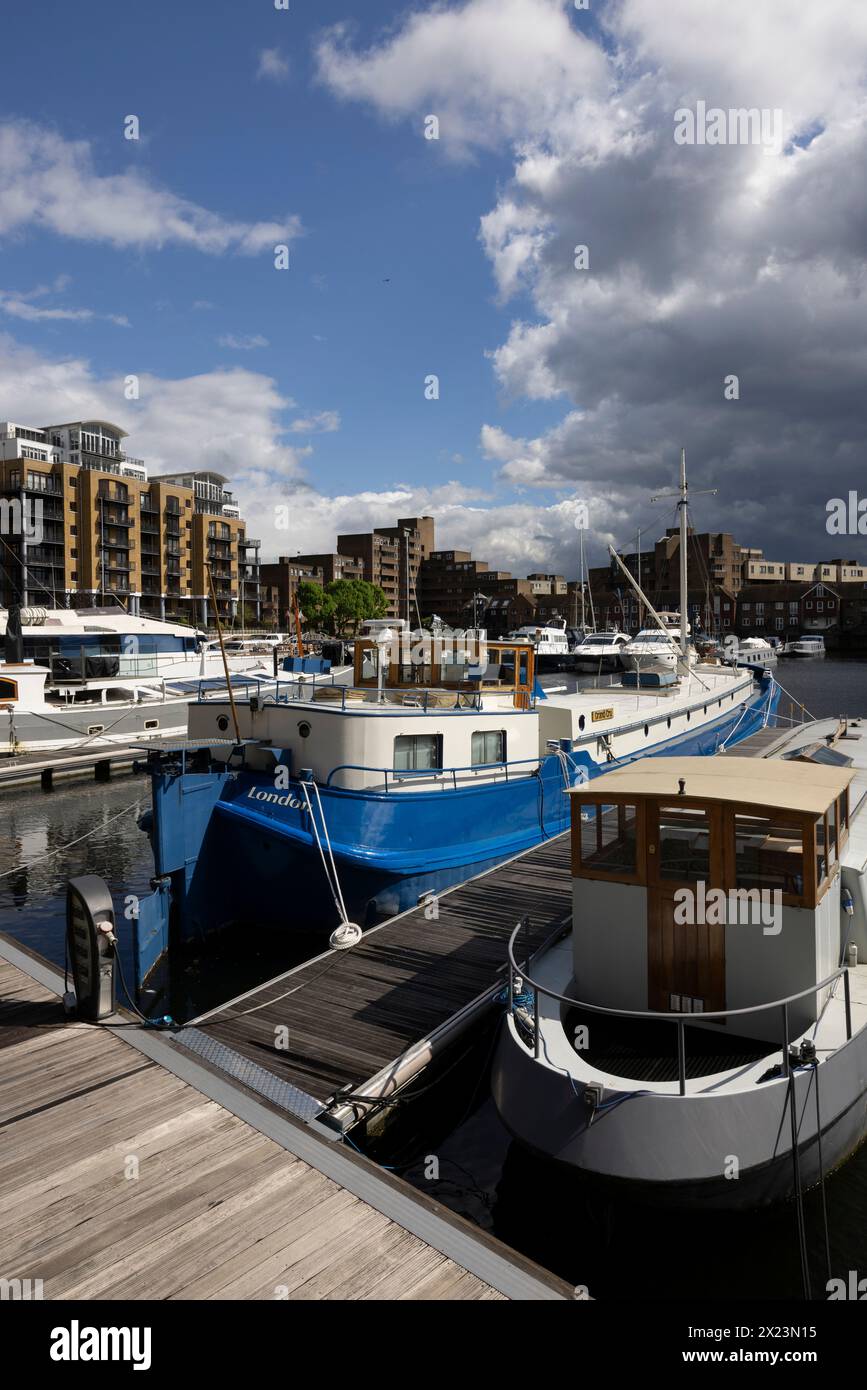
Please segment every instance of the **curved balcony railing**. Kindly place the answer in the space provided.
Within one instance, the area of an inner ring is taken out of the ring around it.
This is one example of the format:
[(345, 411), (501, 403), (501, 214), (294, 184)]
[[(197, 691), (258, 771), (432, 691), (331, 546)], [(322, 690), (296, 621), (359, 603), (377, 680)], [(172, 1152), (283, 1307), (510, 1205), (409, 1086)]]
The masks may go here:
[[(516, 978), (520, 978), (525, 989), (529, 987), (533, 995), (533, 1055), (538, 1059), (540, 1051), (539, 998), (545, 996), (571, 1007), (605, 1016), (644, 1021), (671, 1022), (677, 1030), (678, 1078), (680, 1096), (686, 1095), (686, 1047), (685, 1028), (687, 1023), (723, 1020), (775, 1010), (780, 1010), (782, 1061), (785, 1076), (791, 1075), (789, 1017), (789, 1006), (830, 986), (842, 975), (844, 983), (845, 1020), (847, 1042), (852, 1038), (851, 999), (848, 968), (842, 965), (820, 982), (780, 999), (742, 1008), (704, 1012), (700, 1014), (653, 1011), (640, 1011), (597, 1005), (562, 994), (534, 980), (526, 967), (521, 967), (515, 957), (515, 949), (520, 932), (529, 933), (529, 917), (524, 917), (517, 924), (508, 942), (509, 976), (509, 1012), (514, 1012)], [(552, 940), (549, 936), (536, 955)]]

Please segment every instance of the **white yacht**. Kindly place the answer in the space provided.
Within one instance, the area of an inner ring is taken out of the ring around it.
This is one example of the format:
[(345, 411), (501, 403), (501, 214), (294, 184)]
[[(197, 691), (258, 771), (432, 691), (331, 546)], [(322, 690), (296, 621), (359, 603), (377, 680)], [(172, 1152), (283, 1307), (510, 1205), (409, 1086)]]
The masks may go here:
[[(142, 684), (151, 685), (154, 681), (217, 677), (223, 675), (223, 664), (218, 642), (209, 642), (202, 632), (185, 625), (130, 614), (119, 607), (81, 609), (30, 607), (19, 609), (23, 644), (23, 657), (47, 668), (46, 686), (60, 694), (74, 699), (85, 691), (107, 688), (133, 693)], [(243, 650), (227, 653), (229, 670), (239, 672), (262, 669), (262, 654)], [(0, 609), (0, 650), (4, 651), (9, 610)]]
[[(32, 753), (89, 751), (111, 745), (128, 745), (156, 739), (183, 739), (187, 731), (190, 702), (228, 699), (225, 675), (186, 679), (139, 681), (130, 687), (103, 682), (60, 693), (51, 685), (52, 673), (47, 667), (30, 662), (19, 663), (1, 662), (0, 667), (0, 758)], [(261, 698), (276, 691), (279, 684), (264, 671), (247, 675), (229, 673), (234, 698)]]
[[(678, 613), (660, 612), (655, 626), (642, 628), (624, 647), (621, 654), (624, 667), (639, 672), (674, 671), (684, 660), (680, 638), (681, 621)], [(686, 632), (690, 630), (687, 623)]]
[(510, 1004), (494, 1065), (493, 1096), (511, 1133), (534, 1151), (639, 1198), (686, 1206), (744, 1208), (798, 1195), (850, 1156), (867, 1132), (867, 722), (830, 720), (781, 734), (771, 757), (647, 758), (572, 793), (573, 882), (571, 923), (527, 964), (512, 940)]
[(107, 609), (25, 608), (18, 610), (22, 635), (10, 660), (13, 637), (6, 638), (11, 611), (0, 609), (0, 644), (6, 659), (0, 662), (0, 754), (13, 755), (182, 735), (186, 731), (188, 706), (201, 690), (225, 689), (226, 666), (231, 678), (248, 673), (256, 680), (270, 680), (274, 666), (271, 658), (247, 651), (227, 653), (225, 668), (221, 653), (206, 644), (202, 634), (186, 626), (132, 615), (116, 607)]
[(738, 640), (736, 650), (736, 659), (741, 664), (758, 664), (765, 667), (776, 663), (778, 654), (776, 649), (765, 637), (751, 636)]
[(806, 634), (792, 641), (780, 652), (780, 656), (809, 657), (824, 657), (826, 653), (823, 635), (815, 634)]
[(560, 622), (553, 621), (547, 625), (525, 625), (508, 634), (507, 640), (522, 643), (530, 643), (535, 651), (537, 671), (562, 669), (570, 655), (565, 619)]
[(614, 630), (608, 631), (585, 633), (581, 642), (573, 649), (572, 656), (574, 669), (591, 672), (610, 672), (622, 670), (624, 665), (623, 652), (630, 642), (628, 634)]

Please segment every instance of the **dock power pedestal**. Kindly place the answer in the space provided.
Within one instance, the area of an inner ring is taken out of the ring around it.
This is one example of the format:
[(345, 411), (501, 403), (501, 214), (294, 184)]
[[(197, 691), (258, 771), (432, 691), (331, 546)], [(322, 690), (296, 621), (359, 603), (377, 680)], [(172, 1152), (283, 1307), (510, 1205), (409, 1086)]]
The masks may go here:
[(107, 1017), (115, 1011), (116, 995), (116, 944), (114, 908), (110, 892), (104, 880), (95, 875), (84, 875), (68, 881), (66, 919), (67, 951), (73, 974), (76, 1011), (79, 1017), (95, 1021)]

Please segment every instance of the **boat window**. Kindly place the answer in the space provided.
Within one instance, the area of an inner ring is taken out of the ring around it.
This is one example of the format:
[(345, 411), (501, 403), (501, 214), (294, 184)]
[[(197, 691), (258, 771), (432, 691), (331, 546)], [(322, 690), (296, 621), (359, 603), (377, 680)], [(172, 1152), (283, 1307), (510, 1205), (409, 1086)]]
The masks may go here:
[(581, 861), (584, 868), (617, 876), (635, 876), (637, 860), (636, 806), (632, 805), (607, 806), (585, 805), (581, 807)]
[(476, 766), (506, 762), (506, 733), (503, 729), (494, 731), (477, 731), (472, 733), (471, 744), (471, 765)]
[(660, 879), (684, 882), (708, 881), (710, 875), (710, 832), (707, 813), (701, 809), (675, 806), (664, 806), (659, 808), (659, 838), (658, 861)]
[(371, 680), (376, 680), (378, 673), (378, 649), (374, 645), (362, 648), (362, 656), (360, 677), (362, 681)]
[(0, 700), (13, 700), (17, 699), (17, 685), (14, 680), (4, 679), (0, 681)]
[(525, 686), (528, 682), (528, 671), (529, 655), (526, 651), (522, 651), (519, 657), (519, 685)]
[(838, 836), (837, 813), (837, 806), (836, 801), (831, 804), (824, 818), (827, 826), (827, 835), (829, 864), (833, 865), (837, 857)]
[(420, 735), (399, 735), (394, 739), (394, 771), (438, 769), (442, 767), (442, 740), (440, 735), (422, 734)]
[(826, 818), (822, 816), (817, 819), (815, 827), (816, 859), (816, 877), (817, 887), (828, 875), (828, 857), (826, 852), (827, 838)]
[(841, 794), (839, 801), (839, 823), (842, 832), (848, 829), (848, 789)]
[(735, 814), (734, 820), (737, 887), (776, 890), (799, 897), (803, 891), (803, 840), (800, 826), (788, 824), (779, 819), (750, 814)]
[(431, 664), (415, 664), (411, 663), (401, 664), (398, 668), (398, 683), (402, 686), (410, 686), (415, 685), (429, 687), (434, 683)]

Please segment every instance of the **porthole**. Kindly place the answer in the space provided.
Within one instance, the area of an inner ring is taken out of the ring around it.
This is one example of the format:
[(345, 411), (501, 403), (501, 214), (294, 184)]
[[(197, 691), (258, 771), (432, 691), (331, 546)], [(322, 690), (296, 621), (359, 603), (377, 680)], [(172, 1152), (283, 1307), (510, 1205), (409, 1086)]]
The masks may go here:
[(644, 728), (644, 736), (647, 737), (649, 736), (649, 725), (645, 723)]
[(670, 715), (667, 719), (667, 725), (668, 729), (670, 729), (672, 723)]
[(582, 714), (579, 718), (579, 730), (583, 731), (585, 727), (585, 716)]
[(154, 719), (144, 721), (144, 730), (150, 730), (159, 728), (159, 720)]
[(305, 721), (301, 721), (298, 725), (298, 731), (300, 736), (305, 739), (309, 737), (311, 733), (311, 726), (309, 722)]
[(88, 726), (87, 731), (88, 735), (95, 735), (103, 732), (105, 726), (101, 724), (97, 725)]
[(224, 715), (222, 715), (217, 718), (217, 726), (220, 731), (225, 732), (229, 726), (229, 719)]
[(687, 710), (687, 722), (691, 722), (691, 712)]
[(706, 717), (707, 714), (707, 705), (705, 705), (703, 709), (703, 712)]

